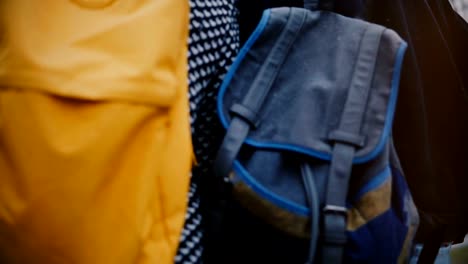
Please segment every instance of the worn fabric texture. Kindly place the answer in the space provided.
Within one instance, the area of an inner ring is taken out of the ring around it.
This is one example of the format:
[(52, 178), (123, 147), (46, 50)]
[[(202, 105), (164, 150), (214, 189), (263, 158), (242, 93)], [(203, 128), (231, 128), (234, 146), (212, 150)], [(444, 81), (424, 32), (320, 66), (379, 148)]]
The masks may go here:
[[(303, 226), (291, 231), (280, 224), (289, 217), (286, 212), (307, 217), (311, 214), (307, 197), (299, 168), (304, 164), (310, 167), (316, 183), (321, 208), (327, 204), (325, 198), (327, 186), (339, 194), (347, 192), (346, 205), (349, 217), (345, 258), (347, 263), (379, 262), (386, 263), (404, 262), (410, 254), (411, 241), (418, 223), (418, 217), (391, 142), (391, 123), (398, 91), (399, 75), (406, 45), (395, 32), (376, 25), (326, 12), (307, 12), (303, 9), (276, 8), (265, 11), (260, 22), (242, 49), (222, 85), (218, 100), (219, 115), (227, 134), (217, 161), (217, 171), (226, 175), (232, 170), (231, 177), (234, 191), (242, 206), (233, 201), (227, 212), (222, 244), (226, 250), (219, 254), (220, 260), (231, 251), (237, 252), (228, 261), (232, 263), (245, 261), (249, 263), (270, 262), (304, 263), (308, 241), (281, 234), (278, 229), (290, 234), (307, 229)], [(333, 165), (342, 166), (335, 158), (344, 148), (338, 148), (350, 138), (356, 139), (356, 151), (346, 154), (352, 164), (350, 186), (330, 183)], [(338, 143), (332, 138), (337, 129), (349, 138)], [(378, 29), (381, 33), (376, 43), (368, 40)], [(361, 86), (355, 86), (355, 81), (370, 80)], [(356, 132), (345, 131), (357, 126)], [(368, 55), (367, 60), (362, 60), (362, 54)], [(291, 234), (302, 237), (307, 234)], [(268, 228), (268, 223), (277, 228)], [(252, 192), (258, 196), (252, 199)], [(246, 191), (243, 184), (251, 189)]]

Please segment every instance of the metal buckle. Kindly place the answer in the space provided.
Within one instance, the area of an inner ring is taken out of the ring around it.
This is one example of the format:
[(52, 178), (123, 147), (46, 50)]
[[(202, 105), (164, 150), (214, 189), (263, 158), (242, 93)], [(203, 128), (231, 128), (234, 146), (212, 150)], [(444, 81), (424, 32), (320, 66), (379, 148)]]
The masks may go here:
[(340, 206), (330, 205), (326, 205), (323, 210), (323, 211), (326, 215), (328, 213), (332, 214), (336, 214), (340, 215), (347, 216), (347, 208)]

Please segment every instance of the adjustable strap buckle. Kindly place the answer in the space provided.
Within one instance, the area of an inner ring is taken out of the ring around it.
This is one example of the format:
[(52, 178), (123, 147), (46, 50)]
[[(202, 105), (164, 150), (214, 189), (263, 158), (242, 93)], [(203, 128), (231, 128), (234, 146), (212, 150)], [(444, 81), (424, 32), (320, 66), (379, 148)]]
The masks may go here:
[(347, 208), (340, 206), (330, 205), (326, 205), (323, 210), (324, 214), (336, 214), (341, 215), (345, 217), (347, 216)]
[(347, 209), (345, 207), (333, 205), (326, 205), (323, 210), (324, 218), (324, 242), (327, 244), (338, 245), (342, 245), (346, 244), (347, 240), (346, 231)]

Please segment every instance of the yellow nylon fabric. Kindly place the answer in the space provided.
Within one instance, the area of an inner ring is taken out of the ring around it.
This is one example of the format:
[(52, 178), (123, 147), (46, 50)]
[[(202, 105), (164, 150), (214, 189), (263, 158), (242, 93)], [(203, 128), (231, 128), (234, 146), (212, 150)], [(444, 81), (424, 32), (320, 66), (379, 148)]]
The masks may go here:
[(26, 263), (123, 264), (172, 263), (184, 218), (192, 154), (188, 119), (186, 43), (188, 32), (188, 0), (0, 0), (0, 263)]

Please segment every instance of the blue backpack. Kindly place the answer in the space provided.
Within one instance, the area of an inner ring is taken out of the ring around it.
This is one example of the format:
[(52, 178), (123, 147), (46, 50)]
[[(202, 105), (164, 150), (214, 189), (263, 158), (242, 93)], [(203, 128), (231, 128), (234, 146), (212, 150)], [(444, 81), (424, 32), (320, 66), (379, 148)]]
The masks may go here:
[(218, 97), (218, 113), (226, 133), (215, 162), (215, 172), (217, 176), (228, 180), (235, 200), (261, 220), (290, 235), (310, 240), (308, 263), (390, 263), (405, 262), (408, 258), (419, 219), (392, 142), (392, 121), (396, 105), (400, 75), (406, 44), (394, 31), (378, 25), (328, 12), (327, 1), (306, 1), (305, 8), (276, 8), (266, 10), (256, 29), (245, 44), (225, 78)]

